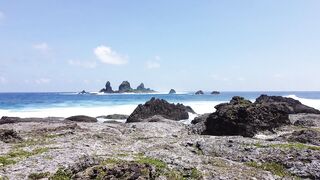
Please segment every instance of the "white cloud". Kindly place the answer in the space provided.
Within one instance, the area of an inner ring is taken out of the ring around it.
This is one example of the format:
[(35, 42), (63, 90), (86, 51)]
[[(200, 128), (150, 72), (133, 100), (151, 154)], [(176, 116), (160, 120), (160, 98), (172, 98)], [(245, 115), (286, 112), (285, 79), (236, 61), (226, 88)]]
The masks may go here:
[(33, 45), (33, 47), (34, 49), (39, 51), (43, 53), (48, 53), (50, 50), (50, 48), (48, 44), (44, 42), (40, 43), (38, 43)]
[(111, 47), (107, 47), (107, 46), (102, 45), (100, 46), (99, 46), (94, 49), (94, 53), (99, 60), (103, 63), (114, 65), (122, 65), (127, 63), (127, 58), (119, 54), (111, 49)]
[(51, 79), (47, 78), (42, 78), (35, 80), (35, 83), (40, 84), (47, 84), (51, 82)]
[(161, 61), (161, 57), (159, 56), (155, 56), (155, 60), (159, 61), (160, 59)]
[(153, 69), (160, 68), (161, 64), (160, 66), (160, 63), (153, 61), (149, 61), (146, 63), (146, 67), (149, 69)]
[(277, 74), (273, 74), (273, 78), (278, 79), (284, 78), (284, 75), (279, 73), (275, 73)]
[(0, 84), (2, 84), (7, 83), (7, 79), (5, 77), (1, 77), (0, 75)]
[(92, 61), (93, 62), (87, 61), (80, 61), (74, 60), (70, 60), (68, 61), (69, 65), (82, 67), (85, 68), (95, 68), (96, 66), (96, 62)]

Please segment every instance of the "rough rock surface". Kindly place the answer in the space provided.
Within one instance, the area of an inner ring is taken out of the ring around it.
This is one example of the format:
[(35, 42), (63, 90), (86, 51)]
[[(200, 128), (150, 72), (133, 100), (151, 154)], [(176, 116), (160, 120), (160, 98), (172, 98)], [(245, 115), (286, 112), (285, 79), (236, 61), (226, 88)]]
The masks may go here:
[(236, 96), (228, 103), (220, 104), (216, 106), (216, 112), (212, 113), (207, 119), (206, 123), (206, 130), (204, 134), (216, 135), (220, 136), (225, 135), (240, 135), (248, 137), (252, 137), (259, 131), (269, 130), (272, 131), (273, 129), (281, 126), (291, 124), (288, 115), (288, 108), (286, 104), (282, 103), (265, 103), (267, 102), (259, 103), (252, 103), (248, 100), (241, 97)]
[(201, 90), (198, 91), (194, 94), (199, 95), (203, 95), (205, 93)]
[(290, 114), (290, 116), (289, 117), (292, 123), (297, 126), (311, 127), (314, 126), (320, 127), (320, 115), (318, 114), (307, 114), (301, 113), (303, 114)]
[(304, 105), (300, 102), (299, 101), (292, 98), (290, 98), (279, 96), (272, 96), (262, 95), (256, 99), (255, 103), (259, 104), (268, 103), (266, 104), (273, 103), (284, 103), (288, 105), (289, 106), (289, 110), (288, 113), (291, 114), (305, 113), (320, 114), (320, 111), (314, 108)]
[(176, 94), (176, 91), (173, 89), (172, 88), (169, 92), (169, 94)]
[(107, 80), (105, 87), (106, 88), (101, 89), (100, 92), (107, 93), (114, 93), (113, 88), (112, 90), (111, 83), (108, 81)]
[[(33, 122), (6, 124), (0, 125), (0, 129), (12, 129), (18, 132), (25, 140), (24, 142), (10, 143), (4, 143), (0, 141), (0, 177), (17, 180), (26, 179), (31, 175), (43, 173), (46, 178), (58, 177), (61, 179), (62, 175), (68, 179), (86, 179), (103, 177), (107, 179), (112, 177), (116, 179), (130, 177), (144, 179), (205, 179), (209, 180), (234, 179), (293, 179), (297, 177), (304, 179), (320, 179), (320, 146), (302, 145), (281, 140), (268, 141), (261, 139), (246, 138), (239, 136), (209, 136), (193, 134), (188, 131), (188, 126), (175, 121), (162, 121), (164, 122), (119, 124), (89, 123), (77, 123), (80, 128), (73, 128), (65, 122)], [(296, 129), (300, 127), (288, 126), (286, 131)], [(283, 129), (276, 129), (276, 131), (283, 131)]]
[(103, 116), (99, 116), (96, 118), (110, 119), (126, 119), (130, 116), (122, 114), (110, 114), (112, 115)]
[(290, 142), (296, 142), (300, 143), (309, 144), (320, 146), (320, 129), (302, 129), (304, 130), (299, 130), (295, 131), (291, 134), (284, 135), (278, 138), (281, 140), (283, 139)]
[(17, 132), (11, 129), (0, 129), (0, 141), (2, 141), (6, 143), (9, 143), (18, 142), (22, 141), (22, 139), (18, 134)]
[(98, 120), (96, 118), (82, 115), (77, 115), (79, 116), (72, 116), (65, 119), (65, 120), (69, 121), (78, 122), (98, 122)]
[(128, 123), (135, 122), (139, 122), (143, 121), (143, 120), (151, 117), (157, 115), (163, 116), (165, 118), (173, 120), (182, 120), (190, 118), (188, 112), (194, 113), (194, 111), (190, 108), (192, 107), (185, 106), (182, 104), (171, 104), (166, 101), (162, 99), (159, 99), (153, 98), (144, 104), (140, 104), (129, 117), (127, 120)]

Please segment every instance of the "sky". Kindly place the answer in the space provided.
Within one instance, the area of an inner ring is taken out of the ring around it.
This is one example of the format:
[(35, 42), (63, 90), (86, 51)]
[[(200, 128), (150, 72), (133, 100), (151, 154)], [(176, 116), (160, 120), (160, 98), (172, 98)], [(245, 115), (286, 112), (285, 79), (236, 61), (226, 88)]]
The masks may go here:
[(172, 87), (178, 91), (212, 90), (227, 91), (316, 91), (320, 89), (320, 1), (316, 0), (230, 0), (226, 1), (216, 0), (201, 0), (197, 1), (185, 0), (164, 0), (158, 1), (142, 0), (136, 1), (120, 0), (30, 0), (26, 1), (12, 0), (0, 0), (0, 92), (65, 92), (86, 90), (91, 91), (99, 91), (108, 79), (115, 90), (123, 80), (129, 80), (133, 88), (144, 82), (145, 86), (160, 91), (169, 91)]

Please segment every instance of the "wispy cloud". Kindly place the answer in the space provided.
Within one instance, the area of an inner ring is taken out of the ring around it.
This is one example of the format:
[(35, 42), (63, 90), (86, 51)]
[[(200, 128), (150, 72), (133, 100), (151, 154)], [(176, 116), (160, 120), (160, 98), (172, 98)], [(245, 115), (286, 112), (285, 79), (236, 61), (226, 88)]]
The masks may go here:
[(94, 49), (94, 53), (96, 56), (102, 63), (114, 65), (122, 65), (127, 63), (127, 57), (123, 56), (124, 55), (119, 54), (111, 49), (111, 47), (107, 47), (107, 46), (102, 45), (100, 46), (99, 46)]
[(35, 83), (40, 84), (47, 84), (51, 82), (51, 79), (47, 78), (38, 78), (40, 79), (36, 79), (35, 82)]
[(149, 69), (153, 69), (160, 68), (161, 64), (160, 66), (160, 63), (152, 61), (149, 61), (146, 63), (146, 67)]
[(154, 69), (162, 67), (161, 66), (159, 62), (157, 62), (161, 60), (160, 56), (156, 56), (155, 55), (154, 60), (148, 61), (146, 63), (146, 67), (149, 69)]
[(50, 51), (50, 47), (49, 46), (46, 42), (41, 42), (43, 43), (37, 43), (32, 46), (33, 48), (34, 49), (39, 51), (43, 53), (48, 53)]
[(86, 68), (91, 68), (91, 69), (96, 67), (97, 63), (96, 65), (96, 62), (92, 61), (82, 61), (74, 60), (70, 60), (68, 61), (69, 65), (74, 66), (76, 66)]

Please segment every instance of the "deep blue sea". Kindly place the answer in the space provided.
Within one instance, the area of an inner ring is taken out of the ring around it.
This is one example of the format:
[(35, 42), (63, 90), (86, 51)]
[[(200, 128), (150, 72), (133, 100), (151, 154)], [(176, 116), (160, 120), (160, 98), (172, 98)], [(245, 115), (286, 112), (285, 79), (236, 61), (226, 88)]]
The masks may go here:
[(138, 104), (143, 103), (153, 97), (161, 98), (174, 103), (182, 103), (190, 106), (199, 114), (212, 112), (215, 110), (214, 106), (220, 103), (229, 101), (234, 96), (242, 96), (252, 101), (262, 94), (290, 97), (298, 100), (307, 105), (320, 109), (320, 92), (222, 92), (218, 95), (211, 95), (207, 93), (204, 95), (194, 95), (194, 93), (165, 94), (90, 94), (82, 95), (75, 93), (66, 93), (63, 92), (59, 93), (0, 93), (0, 116), (37, 117), (47, 117), (51, 116), (60, 117), (65, 117), (73, 115), (82, 115), (97, 116), (117, 113), (124, 114), (130, 114)]

